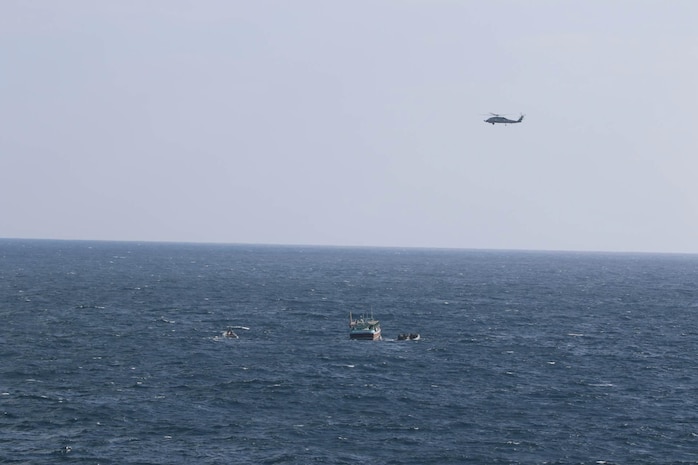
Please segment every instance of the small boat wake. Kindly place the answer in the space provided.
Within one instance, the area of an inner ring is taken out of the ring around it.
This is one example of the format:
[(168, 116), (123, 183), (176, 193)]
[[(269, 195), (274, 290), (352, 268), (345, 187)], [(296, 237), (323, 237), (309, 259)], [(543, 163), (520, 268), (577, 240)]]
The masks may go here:
[(233, 330), (250, 330), (250, 328), (245, 326), (228, 326), (226, 330), (221, 333), (220, 336), (216, 336), (214, 339), (218, 340), (223, 339), (239, 339), (238, 334)]

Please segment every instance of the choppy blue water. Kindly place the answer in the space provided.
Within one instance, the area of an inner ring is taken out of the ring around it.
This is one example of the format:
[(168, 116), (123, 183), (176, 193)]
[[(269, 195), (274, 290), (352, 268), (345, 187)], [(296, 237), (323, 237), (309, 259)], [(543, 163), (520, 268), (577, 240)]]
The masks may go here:
[[(653, 464), (698, 463), (698, 256), (286, 247), (0, 240), (0, 463), (181, 464)], [(373, 342), (348, 340), (348, 313), (371, 312), (382, 322), (384, 340)], [(220, 337), (228, 325), (246, 326), (235, 340)], [(420, 332), (420, 341), (394, 341), (401, 332)]]

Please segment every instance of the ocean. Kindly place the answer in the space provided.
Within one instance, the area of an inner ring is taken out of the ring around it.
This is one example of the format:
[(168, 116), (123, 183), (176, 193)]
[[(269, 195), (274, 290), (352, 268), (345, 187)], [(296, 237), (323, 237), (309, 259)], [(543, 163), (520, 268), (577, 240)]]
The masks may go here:
[[(114, 242), (8, 240), (0, 240), (0, 463), (6, 464), (440, 464), (698, 464), (698, 255), (681, 255), (229, 245)], [(355, 341), (348, 338), (349, 313), (372, 315), (382, 323), (383, 341)], [(397, 341), (398, 333), (420, 333), (418, 341)], [(223, 337), (227, 327), (236, 326), (237, 339)]]

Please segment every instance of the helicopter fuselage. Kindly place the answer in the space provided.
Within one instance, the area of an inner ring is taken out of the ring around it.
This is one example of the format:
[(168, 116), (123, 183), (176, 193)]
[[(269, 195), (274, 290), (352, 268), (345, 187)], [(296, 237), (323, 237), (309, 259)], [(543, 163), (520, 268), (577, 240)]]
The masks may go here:
[(484, 121), (493, 125), (496, 124), (512, 124), (521, 123), (523, 119), (523, 115), (517, 120), (512, 120), (502, 116), (493, 116), (485, 120)]

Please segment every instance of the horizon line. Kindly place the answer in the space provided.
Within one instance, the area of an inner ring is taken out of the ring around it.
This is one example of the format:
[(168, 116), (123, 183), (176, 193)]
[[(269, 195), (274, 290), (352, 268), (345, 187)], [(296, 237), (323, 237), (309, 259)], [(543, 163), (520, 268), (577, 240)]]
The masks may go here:
[(576, 253), (605, 254), (686, 255), (698, 255), (698, 252), (674, 251), (611, 250), (599, 249), (548, 249), (493, 247), (466, 247), (444, 246), (382, 245), (321, 244), (307, 243), (283, 243), (204, 241), (180, 240), (155, 240), (149, 239), (145, 240), (123, 239), (81, 239), (26, 237), (0, 237), (0, 241), (26, 241), (49, 242), (86, 242), (143, 244), (198, 245), (242, 246), (261, 247), (300, 247), (346, 249), (386, 249), (450, 251), (508, 252), (537, 253)]

